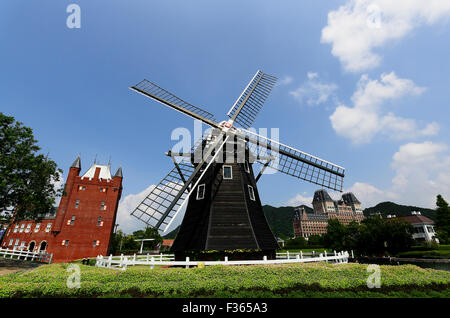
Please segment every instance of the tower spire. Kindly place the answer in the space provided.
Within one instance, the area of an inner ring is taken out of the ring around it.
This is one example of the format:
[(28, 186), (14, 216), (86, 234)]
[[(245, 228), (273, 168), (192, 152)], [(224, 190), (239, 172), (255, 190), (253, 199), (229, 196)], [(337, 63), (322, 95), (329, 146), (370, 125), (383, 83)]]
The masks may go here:
[(121, 165), (116, 172), (114, 176), (114, 177), (118, 177), (123, 178), (122, 169)]
[(71, 166), (71, 168), (80, 168), (81, 170), (81, 163), (80, 156), (78, 156)]

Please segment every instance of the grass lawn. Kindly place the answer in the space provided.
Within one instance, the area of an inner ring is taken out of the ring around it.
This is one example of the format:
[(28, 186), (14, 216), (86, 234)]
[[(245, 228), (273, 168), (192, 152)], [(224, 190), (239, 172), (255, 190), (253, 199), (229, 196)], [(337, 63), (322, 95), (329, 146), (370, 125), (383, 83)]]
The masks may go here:
[(435, 248), (419, 247), (413, 247), (411, 251), (404, 252), (400, 253), (397, 255), (398, 257), (409, 258), (426, 258), (445, 259), (449, 259), (450, 257), (450, 245), (440, 245)]
[(54, 264), (41, 266), (31, 271), (14, 273), (0, 276), (0, 297), (187, 297), (256, 297), (260, 298), (273, 297), (450, 297), (450, 272), (419, 268), (413, 265), (389, 266), (381, 266), (381, 288), (368, 289), (366, 281), (369, 275), (366, 264), (342, 264), (313, 263), (309, 264), (262, 265), (254, 266), (209, 266), (202, 268), (133, 268), (123, 271), (80, 265), (81, 288), (67, 288), (66, 281), (73, 272), (67, 272), (68, 264)]

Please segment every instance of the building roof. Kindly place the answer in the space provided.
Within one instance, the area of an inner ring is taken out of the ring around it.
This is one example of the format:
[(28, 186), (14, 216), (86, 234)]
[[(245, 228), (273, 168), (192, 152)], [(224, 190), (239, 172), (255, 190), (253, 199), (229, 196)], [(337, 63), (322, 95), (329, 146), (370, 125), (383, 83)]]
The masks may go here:
[(172, 245), (174, 241), (174, 239), (164, 239), (162, 243), (163, 246), (172, 246)]
[(81, 165), (80, 156), (78, 156), (71, 166), (70, 168), (80, 168), (81, 170)]
[(342, 195), (342, 200), (347, 204), (361, 204), (361, 203), (352, 192), (350, 192)]
[(432, 220), (422, 215), (410, 215), (408, 216), (404, 216), (396, 217), (397, 219), (401, 219), (409, 222), (412, 224), (432, 224), (436, 223)]
[(314, 221), (323, 221), (327, 222), (328, 220), (328, 215), (326, 214), (320, 214), (306, 213), (307, 220)]
[(114, 176), (114, 177), (118, 177), (123, 178), (122, 169), (122, 167), (119, 167), (119, 168), (116, 172)]
[(105, 165), (93, 164), (88, 170), (88, 171), (83, 174), (82, 178), (90, 178), (90, 179), (94, 177), (96, 169), (100, 167), (100, 171), (99, 178), (107, 180), (109, 180), (112, 178), (111, 175), (110, 167), (109, 165)]
[(318, 202), (331, 201), (333, 201), (331, 197), (329, 195), (327, 191), (323, 189), (315, 191), (312, 203)]

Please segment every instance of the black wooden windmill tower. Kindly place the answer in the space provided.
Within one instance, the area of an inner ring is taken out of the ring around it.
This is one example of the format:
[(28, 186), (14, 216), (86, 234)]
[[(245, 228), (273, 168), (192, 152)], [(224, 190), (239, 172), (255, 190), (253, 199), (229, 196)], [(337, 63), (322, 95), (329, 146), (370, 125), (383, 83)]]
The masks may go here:
[[(259, 251), (270, 257), (274, 255), (278, 245), (265, 218), (256, 184), (267, 167), (292, 176), (338, 191), (342, 191), (344, 168), (321, 159), (258, 134), (249, 129), (276, 81), (273, 77), (258, 70), (228, 113), (229, 120), (218, 123), (212, 114), (184, 101), (167, 91), (144, 79), (131, 89), (202, 122), (212, 127), (187, 153), (166, 152), (174, 161), (174, 167), (138, 206), (131, 214), (144, 222), (149, 226), (165, 231), (187, 202), (185, 215), (171, 250), (178, 259), (191, 252), (243, 250)], [(259, 164), (261, 168), (257, 176), (254, 175), (253, 164)]]

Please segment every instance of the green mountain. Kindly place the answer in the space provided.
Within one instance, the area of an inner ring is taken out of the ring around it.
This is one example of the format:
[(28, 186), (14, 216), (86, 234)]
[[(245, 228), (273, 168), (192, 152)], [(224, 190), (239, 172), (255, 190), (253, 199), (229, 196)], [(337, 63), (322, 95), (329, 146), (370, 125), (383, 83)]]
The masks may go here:
[(419, 211), (423, 215), (429, 218), (434, 221), (436, 221), (436, 210), (412, 206), (399, 205), (392, 202), (382, 202), (373, 207), (364, 209), (363, 213), (364, 213), (365, 217), (379, 213), (386, 218), (387, 215), (406, 216), (411, 215), (411, 211)]
[[(263, 205), (263, 211), (271, 229), (275, 237), (288, 238), (293, 237), (293, 226), (292, 222), (294, 214), (294, 207), (284, 206), (286, 207), (275, 207), (268, 205)], [(307, 206), (304, 206), (307, 213), (313, 213), (313, 209)]]

